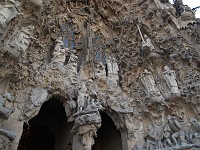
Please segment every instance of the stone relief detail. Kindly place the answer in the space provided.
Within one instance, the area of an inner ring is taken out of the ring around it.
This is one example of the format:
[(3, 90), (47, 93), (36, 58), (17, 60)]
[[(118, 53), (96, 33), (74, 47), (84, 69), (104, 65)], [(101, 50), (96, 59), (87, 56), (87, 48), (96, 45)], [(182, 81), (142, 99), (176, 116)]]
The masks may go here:
[(66, 58), (68, 53), (69, 53), (69, 49), (67, 48), (62, 48), (64, 45), (62, 39), (62, 37), (60, 37), (56, 40), (56, 44), (54, 48), (53, 57), (51, 60), (51, 68), (54, 69), (55, 69), (59, 66), (60, 66), (64, 65), (65, 61)]
[(35, 39), (32, 35), (34, 31), (35, 27), (33, 25), (30, 25), (26, 26), (20, 27), (20, 29), (17, 29), (5, 44), (5, 47), (4, 45), (3, 49), (5, 52), (9, 52), (13, 57), (17, 58), (21, 57), (25, 57), (27, 52), (27, 50), (32, 39)]
[(0, 4), (0, 10), (1, 8), (0, 13), (0, 33), (2, 33), (4, 28), (6, 28), (7, 25), (10, 21), (12, 19), (18, 15), (19, 15), (18, 5), (19, 7), (20, 3), (17, 1), (13, 0), (5, 0), (3, 3), (3, 0)]
[(141, 79), (141, 81), (143, 85), (145, 88), (146, 93), (148, 98), (160, 98), (160, 101), (164, 100), (163, 99), (160, 91), (157, 86), (153, 76), (151, 72), (146, 69), (144, 69), (143, 75)]
[(169, 70), (171, 69), (167, 66), (164, 66), (164, 70), (163, 75), (166, 81), (168, 86), (170, 89), (172, 94), (175, 94), (180, 95), (180, 91), (178, 87), (178, 85), (176, 79), (176, 74), (174, 70)]

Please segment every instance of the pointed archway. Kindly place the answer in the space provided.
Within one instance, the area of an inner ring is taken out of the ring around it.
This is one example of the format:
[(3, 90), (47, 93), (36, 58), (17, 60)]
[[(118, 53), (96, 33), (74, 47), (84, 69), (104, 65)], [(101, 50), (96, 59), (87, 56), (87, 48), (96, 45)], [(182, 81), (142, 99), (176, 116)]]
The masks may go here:
[(59, 101), (59, 99), (53, 97), (48, 101), (43, 104), (37, 116), (30, 120), (28, 125), (24, 123), (23, 131), (18, 148), (18, 150), (58, 150), (56, 149), (63, 150), (72, 150), (71, 146), (72, 144), (72, 134), (70, 133), (71, 127), (72, 129), (73, 124), (67, 122), (66, 114), (63, 106), (62, 102)]
[(95, 138), (95, 143), (93, 147), (92, 146), (92, 150), (122, 150), (123, 148), (122, 149), (121, 135), (119, 130), (117, 130), (116, 125), (115, 127), (114, 123), (110, 117), (104, 112), (100, 112), (102, 120), (102, 125), (98, 131), (97, 132), (97, 138)]

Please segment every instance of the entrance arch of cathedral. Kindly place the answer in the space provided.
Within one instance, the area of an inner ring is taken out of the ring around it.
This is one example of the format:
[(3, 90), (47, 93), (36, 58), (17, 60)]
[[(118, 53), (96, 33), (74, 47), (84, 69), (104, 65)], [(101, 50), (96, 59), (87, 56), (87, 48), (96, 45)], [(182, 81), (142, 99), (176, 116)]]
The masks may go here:
[(55, 97), (51, 97), (48, 101), (44, 102), (37, 115), (30, 120), (29, 119), (28, 124), (24, 123), (23, 130), (23, 131), (18, 148), (18, 150), (67, 150), (65, 149), (70, 150), (72, 149), (72, 139), (73, 135), (70, 132), (71, 129), (73, 125), (72, 123), (68, 123), (66, 115), (65, 110), (62, 103), (59, 98)]
[(105, 112), (101, 111), (100, 113), (102, 120), (102, 124), (100, 128), (98, 129), (97, 133), (97, 137), (95, 139), (95, 144), (93, 145), (92, 150), (109, 150), (113, 149), (118, 150), (122, 150), (122, 142), (120, 132), (116, 127), (110, 116)]

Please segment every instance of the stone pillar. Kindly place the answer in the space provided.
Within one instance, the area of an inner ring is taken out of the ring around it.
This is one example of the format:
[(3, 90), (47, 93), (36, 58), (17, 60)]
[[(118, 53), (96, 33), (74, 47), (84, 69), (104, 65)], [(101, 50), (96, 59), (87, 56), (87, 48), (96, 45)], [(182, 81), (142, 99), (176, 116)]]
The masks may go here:
[(136, 142), (136, 140), (134, 140), (134, 138), (129, 139), (127, 135), (127, 132), (125, 131), (120, 131), (121, 135), (122, 144), (123, 150), (132, 150)]
[(83, 150), (83, 145), (80, 140), (80, 138), (77, 134), (73, 136), (73, 139), (72, 150)]

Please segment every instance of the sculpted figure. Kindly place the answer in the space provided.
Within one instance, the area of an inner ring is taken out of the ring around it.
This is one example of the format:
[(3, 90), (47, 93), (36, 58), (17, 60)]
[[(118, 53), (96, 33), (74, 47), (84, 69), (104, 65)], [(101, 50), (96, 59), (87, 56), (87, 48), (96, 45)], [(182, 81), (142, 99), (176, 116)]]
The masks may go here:
[(92, 99), (88, 101), (87, 108), (86, 109), (91, 111), (98, 110), (102, 110), (103, 108), (101, 104), (99, 103), (101, 102), (95, 101), (95, 99)]
[(189, 121), (189, 122), (191, 126), (190, 135), (189, 133), (190, 139), (194, 144), (199, 144), (200, 142), (200, 124), (195, 118), (191, 118)]
[(144, 35), (144, 41), (142, 43), (142, 47), (148, 47), (150, 49), (150, 53), (152, 51), (155, 51), (155, 48), (151, 42), (150, 37), (149, 39), (147, 35)]
[(172, 139), (175, 144), (178, 145), (178, 143), (177, 139), (179, 139), (181, 143), (181, 145), (184, 145), (185, 143), (185, 136), (184, 131), (183, 131), (181, 126), (177, 119), (175, 118), (177, 117), (173, 117), (169, 115), (167, 117), (169, 127), (170, 127), (173, 132), (171, 136)]
[(148, 96), (148, 97), (155, 96), (160, 96), (161, 94), (156, 85), (155, 81), (151, 72), (149, 72), (146, 68), (143, 73), (143, 77), (142, 77), (141, 81), (145, 88), (147, 92)]
[(12, 18), (16, 17), (16, 16), (18, 13), (17, 6), (18, 8), (19, 3), (14, 0), (4, 0), (4, 2), (0, 1), (0, 27), (1, 29), (5, 28), (7, 24)]
[(176, 74), (174, 70), (170, 70), (170, 69), (167, 65), (166, 67), (165, 65), (163, 74), (168, 86), (171, 90), (171, 91), (173, 94), (180, 93), (180, 89), (179, 91), (178, 86), (176, 79)]
[(195, 132), (200, 133), (200, 122), (199, 122), (194, 118), (190, 118), (189, 122), (191, 125), (191, 127)]
[(157, 135), (156, 132), (150, 124), (147, 129), (148, 129), (147, 134), (145, 137), (147, 141), (147, 150), (155, 150), (156, 146), (156, 139)]
[(86, 91), (87, 93), (87, 88), (85, 84), (86, 83), (82, 83), (82, 84), (78, 91), (78, 97), (77, 101), (78, 105), (78, 109), (77, 112), (82, 112), (84, 108), (86, 103), (87, 94)]
[(13, 35), (10, 40), (10, 41), (6, 46), (4, 49), (8, 51), (15, 57), (19, 57), (20, 55), (24, 56), (26, 54), (26, 50), (27, 50), (31, 41), (31, 39), (36, 39), (31, 36), (32, 35), (35, 28), (33, 25), (29, 25), (24, 27), (23, 28), (22, 26), (20, 30), (13, 34)]
[(68, 65), (69, 69), (69, 72), (75, 75), (77, 75), (77, 71), (78, 61), (78, 57), (75, 55), (76, 51), (72, 51), (67, 65)]
[(113, 57), (109, 56), (107, 60), (108, 73), (108, 77), (114, 78), (118, 79), (118, 75), (119, 69), (116, 59)]
[(56, 68), (54, 66), (55, 64), (59, 65), (63, 65), (65, 61), (66, 57), (66, 54), (68, 54), (69, 50), (68, 48), (63, 48), (64, 44), (63, 45), (62, 37), (60, 37), (56, 40), (56, 44), (54, 48), (53, 57), (51, 61), (52, 61), (52, 67), (51, 65), (52, 69)]
[(170, 135), (170, 131), (171, 131), (169, 126), (167, 125), (165, 125), (164, 128), (163, 136), (165, 144), (170, 146), (171, 148), (172, 146), (172, 144), (170, 138), (171, 138)]

